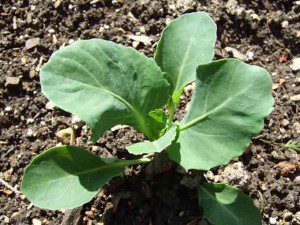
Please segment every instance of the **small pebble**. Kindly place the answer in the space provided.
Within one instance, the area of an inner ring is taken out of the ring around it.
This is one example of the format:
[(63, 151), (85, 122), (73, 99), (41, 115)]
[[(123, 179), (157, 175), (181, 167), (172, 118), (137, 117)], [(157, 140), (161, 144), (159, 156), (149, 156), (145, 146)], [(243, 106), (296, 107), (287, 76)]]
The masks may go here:
[(30, 49), (35, 47), (39, 45), (40, 43), (40, 38), (32, 38), (28, 40), (27, 40), (25, 44), (26, 49)]
[(32, 222), (33, 225), (42, 225), (42, 222), (41, 221), (37, 219), (33, 219)]
[(289, 211), (288, 211), (284, 213), (283, 217), (285, 221), (290, 220), (293, 214)]
[(281, 24), (282, 28), (287, 28), (289, 24), (289, 22), (287, 21), (283, 21)]
[(46, 105), (45, 107), (47, 108), (45, 109), (52, 110), (54, 109), (54, 105), (53, 102), (49, 101)]
[(283, 119), (282, 124), (283, 126), (287, 126), (291, 123), (286, 119)]
[(294, 182), (297, 184), (295, 185), (300, 185), (300, 175), (298, 176), (296, 176), (294, 180)]
[(30, 124), (34, 122), (34, 119), (30, 118), (28, 118), (26, 122), (28, 124)]
[(55, 33), (55, 30), (51, 28), (51, 30), (50, 28), (48, 32), (51, 34)]
[(85, 214), (89, 217), (93, 217), (94, 215), (93, 211), (86, 211)]
[(73, 115), (72, 118), (71, 123), (74, 124), (81, 121), (81, 120), (77, 115)]
[(32, 137), (34, 133), (32, 130), (33, 129), (28, 129), (27, 131), (27, 135), (28, 137)]
[(272, 151), (271, 154), (273, 157), (277, 159), (279, 155), (278, 154), (276, 151)]
[(270, 224), (275, 224), (273, 225), (277, 224), (277, 220), (275, 218), (271, 217), (270, 218), (269, 220)]
[(6, 76), (6, 80), (5, 85), (6, 87), (11, 86), (15, 86), (19, 84), (20, 82), (20, 77), (14, 77)]
[(7, 112), (8, 112), (12, 111), (12, 107), (8, 106), (7, 107), (6, 106), (4, 110)]
[(248, 59), (248, 57), (236, 49), (231, 47), (225, 47), (225, 51), (232, 54), (234, 58), (236, 58), (242, 61), (247, 61)]
[(75, 42), (75, 40), (74, 39), (70, 39), (68, 43), (71, 44)]
[(253, 60), (254, 54), (252, 51), (248, 51), (246, 54), (246, 56), (247, 56), (249, 60)]
[(291, 101), (300, 101), (300, 94), (292, 96), (290, 98)]
[(300, 70), (300, 57), (298, 58), (294, 58), (290, 66), (290, 67), (293, 71), (297, 71)]

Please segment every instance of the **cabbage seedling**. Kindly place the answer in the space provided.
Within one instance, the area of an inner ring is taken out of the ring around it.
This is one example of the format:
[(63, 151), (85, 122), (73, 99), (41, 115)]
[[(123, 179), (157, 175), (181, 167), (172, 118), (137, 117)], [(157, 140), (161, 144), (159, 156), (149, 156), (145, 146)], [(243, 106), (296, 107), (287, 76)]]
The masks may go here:
[[(78, 41), (55, 52), (43, 67), (40, 73), (42, 91), (57, 107), (77, 115), (89, 125), (92, 131), (91, 141), (96, 141), (106, 131), (117, 124), (126, 124), (145, 134), (149, 140), (126, 147), (130, 153), (138, 155), (167, 151), (170, 158), (186, 169), (208, 170), (214, 167), (228, 163), (231, 159), (240, 155), (249, 144), (252, 136), (263, 128), (265, 117), (272, 111), (273, 101), (271, 94), (271, 77), (265, 69), (233, 59), (227, 59), (212, 61), (214, 53), (214, 46), (216, 39), (216, 25), (206, 13), (200, 12), (184, 15), (174, 20), (164, 29), (156, 50), (155, 58), (149, 58), (132, 48), (101, 39), (95, 39)], [(115, 158), (100, 158), (81, 147), (71, 146), (61, 146), (52, 148), (37, 156), (26, 168), (22, 184), (23, 192), (32, 203), (38, 207), (50, 209), (65, 209), (74, 208), (87, 202), (112, 178), (121, 174), (126, 166), (150, 162), (151, 158), (145, 157), (133, 160), (127, 160)], [(261, 224), (260, 214), (247, 196), (235, 188), (223, 183), (205, 183), (198, 188), (199, 200), (206, 218), (215, 225), (248, 225)], [(179, 103), (181, 95), (186, 85), (195, 81), (195, 85), (190, 108), (181, 122), (173, 122), (174, 113)], [(168, 111), (168, 115), (161, 109), (165, 104)]]

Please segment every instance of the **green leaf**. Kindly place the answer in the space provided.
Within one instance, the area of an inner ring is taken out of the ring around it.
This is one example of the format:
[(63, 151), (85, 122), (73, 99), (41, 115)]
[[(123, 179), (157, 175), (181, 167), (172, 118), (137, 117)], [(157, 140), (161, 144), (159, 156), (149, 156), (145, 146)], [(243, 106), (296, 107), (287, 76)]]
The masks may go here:
[(151, 138), (153, 135), (147, 126), (147, 118), (150, 111), (162, 107), (167, 101), (169, 94), (169, 83), (164, 79), (163, 74), (153, 59), (148, 58), (134, 49), (117, 44), (112, 42), (99, 39), (90, 39), (92, 40), (78, 41), (55, 52), (50, 59), (41, 70), (41, 84), (43, 93), (57, 106), (78, 116), (91, 126), (93, 133), (92, 140), (96, 141), (103, 132), (116, 125), (121, 124), (129, 125), (144, 133)]
[(198, 65), (212, 61), (214, 54), (214, 46), (216, 39), (216, 25), (212, 19), (205, 12), (199, 12), (195, 13), (191, 13), (183, 15), (171, 22), (164, 30), (156, 51), (155, 60), (164, 73), (166, 71), (166, 77), (170, 84), (172, 91), (177, 91), (185, 86), (189, 83), (195, 80), (196, 74), (196, 69)]
[(161, 135), (162, 134), (162, 130), (166, 127), (167, 121), (167, 117), (165, 113), (162, 109), (157, 109), (155, 110), (150, 112), (148, 117), (147, 120), (147, 124), (149, 128), (150, 129), (151, 129), (153, 134), (154, 140), (158, 139)]
[(186, 169), (194, 169), (207, 170), (216, 166), (225, 164), (231, 159), (240, 155), (249, 144), (252, 136), (257, 133), (263, 128), (264, 122), (264, 118), (271, 112), (274, 101), (271, 95), (271, 77), (266, 70), (257, 66), (248, 65), (240, 61), (232, 59), (222, 60), (199, 66), (197, 70), (197, 75), (196, 86), (192, 98), (190, 110), (181, 122), (179, 126), (181, 131), (176, 143), (172, 144), (169, 149), (169, 157), (179, 163)]
[(149, 153), (160, 152), (164, 150), (166, 148), (171, 145), (171, 143), (175, 140), (177, 133), (178, 129), (174, 125), (171, 129), (166, 132), (166, 134), (161, 137), (157, 140), (153, 142), (145, 141), (128, 146), (125, 148), (132, 154), (136, 154), (134, 155)]
[(204, 217), (211, 223), (215, 225), (262, 225), (262, 220), (261, 215), (254, 205), (250, 197), (244, 194), (239, 190), (229, 185), (221, 183), (205, 183), (198, 188), (198, 195), (199, 203), (202, 207), (204, 212)]
[(146, 162), (150, 159), (128, 160), (120, 160), (116, 158), (101, 158), (91, 153), (80, 147), (70, 146), (61, 146), (52, 148), (34, 158), (25, 170), (22, 185), (22, 190), (26, 197), (37, 207), (51, 209), (68, 209), (77, 207), (91, 200), (94, 195), (110, 180), (114, 177), (120, 175), (126, 166)]

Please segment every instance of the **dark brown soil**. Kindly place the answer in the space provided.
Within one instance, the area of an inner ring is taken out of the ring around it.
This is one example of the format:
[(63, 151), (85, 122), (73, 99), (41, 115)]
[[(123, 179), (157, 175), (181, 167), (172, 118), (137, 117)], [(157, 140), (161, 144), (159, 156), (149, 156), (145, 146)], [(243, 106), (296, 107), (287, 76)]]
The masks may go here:
[[(61, 46), (78, 39), (103, 38), (127, 45), (136, 45), (126, 35), (146, 35), (152, 39), (152, 45), (146, 46), (139, 42), (137, 49), (152, 57), (160, 32), (170, 20), (186, 12), (205, 11), (211, 15), (218, 25), (218, 40), (216, 50), (216, 58), (233, 57), (225, 47), (233, 47), (243, 54), (254, 52), (253, 59), (246, 60), (250, 63), (262, 66), (269, 70), (274, 80), (273, 95), (276, 101), (275, 108), (268, 120), (262, 133), (253, 139), (253, 143), (239, 159), (235, 159), (227, 166), (215, 169), (205, 174), (206, 180), (227, 182), (240, 188), (254, 199), (255, 204), (261, 209), (265, 224), (278, 224), (293, 225), (300, 224), (300, 186), (299, 153), (276, 144), (266, 144), (265, 140), (278, 143), (285, 143), (290, 140), (300, 140), (300, 102), (292, 101), (289, 97), (300, 94), (300, 73), (290, 69), (291, 61), (300, 54), (300, 1), (284, 0), (230, 0), (226, 1), (160, 0), (127, 1), (121, 0), (108, 1), (74, 0), (57, 1), (35, 0), (0, 0), (0, 173), (0, 177), (20, 191), (20, 185), (24, 168), (35, 155), (62, 141), (54, 133), (68, 127), (74, 127), (77, 145), (84, 145), (96, 154), (104, 156), (114, 155), (130, 158), (124, 147), (130, 143), (143, 140), (144, 136), (129, 128), (121, 128), (109, 132), (96, 143), (88, 142), (89, 129), (81, 122), (72, 123), (72, 115), (51, 106), (40, 90), (38, 71), (51, 54)], [(121, 225), (126, 224), (148, 225), (179, 224), (205, 224), (201, 217), (201, 209), (198, 205), (194, 187), (204, 179), (201, 173), (184, 174), (177, 166), (160, 156), (154, 163), (145, 167), (137, 166), (126, 171), (126, 176), (115, 179), (108, 185), (89, 203), (82, 207), (80, 223), (91, 224)], [(60, 224), (65, 212), (43, 210), (32, 206), (22, 195), (17, 196), (0, 184), (0, 224)], [(192, 90), (185, 91), (177, 116), (178, 120), (183, 115)], [(29, 49), (25, 47), (25, 43), (33, 38), (40, 38), (38, 45)], [(9, 82), (10, 77), (15, 77), (16, 82)]]

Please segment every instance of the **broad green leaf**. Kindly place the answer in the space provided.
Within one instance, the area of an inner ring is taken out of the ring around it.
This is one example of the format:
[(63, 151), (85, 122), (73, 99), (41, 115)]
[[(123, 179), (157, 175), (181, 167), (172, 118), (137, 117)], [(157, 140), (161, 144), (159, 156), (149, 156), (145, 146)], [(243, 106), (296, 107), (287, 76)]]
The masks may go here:
[(164, 29), (156, 51), (155, 60), (163, 72), (166, 72), (166, 77), (171, 85), (172, 92), (177, 91), (196, 79), (196, 69), (198, 65), (212, 61), (214, 54), (214, 46), (216, 39), (216, 25), (212, 19), (205, 12), (198, 12), (196, 13), (191, 13), (183, 15), (173, 21)]
[(145, 141), (128, 146), (125, 148), (132, 154), (137, 154), (135, 155), (149, 153), (160, 152), (164, 150), (166, 148), (171, 145), (171, 143), (175, 140), (177, 133), (177, 127), (173, 126), (172, 128), (165, 133), (167, 134), (165, 134), (157, 140), (153, 142)]
[(266, 70), (257, 66), (248, 65), (240, 61), (232, 59), (222, 60), (199, 66), (197, 70), (197, 75), (196, 86), (192, 98), (190, 110), (181, 122), (179, 126), (181, 131), (176, 143), (172, 144), (169, 149), (169, 156), (174, 160), (182, 165), (186, 169), (196, 169), (207, 170), (216, 166), (225, 164), (231, 159), (240, 155), (249, 144), (252, 136), (257, 133), (263, 128), (264, 122), (264, 118), (271, 112), (274, 101), (271, 95), (271, 77)]
[(35, 157), (25, 170), (22, 185), (23, 194), (37, 207), (51, 209), (65, 209), (74, 208), (83, 204), (91, 200), (94, 195), (110, 180), (114, 177), (120, 175), (126, 166), (146, 162), (150, 159), (128, 160), (120, 160), (116, 158), (101, 158), (91, 153), (80, 147), (70, 146), (63, 146), (59, 147), (55, 147)]
[(152, 131), (154, 140), (158, 139), (161, 135), (162, 131), (166, 126), (167, 122), (167, 117), (165, 113), (162, 109), (157, 109), (155, 110), (150, 112), (148, 117), (147, 120), (147, 124), (150, 130), (151, 129)]
[(198, 188), (198, 197), (200, 206), (203, 208), (204, 217), (211, 223), (215, 225), (262, 225), (262, 220), (261, 215), (254, 205), (252, 199), (243, 193), (239, 190), (229, 185), (221, 183), (205, 183)]
[(153, 135), (147, 126), (147, 119), (149, 112), (161, 107), (166, 103), (169, 93), (169, 83), (164, 79), (163, 74), (153, 59), (147, 58), (146, 56), (132, 48), (123, 46), (112, 42), (99, 39), (90, 39), (92, 40), (78, 41), (55, 52), (50, 59), (41, 70), (41, 84), (43, 93), (57, 106), (65, 110), (77, 115), (91, 126), (93, 132), (92, 141), (97, 140), (102, 133), (112, 127), (118, 124), (124, 124), (132, 126), (138, 130), (144, 132), (150, 139)]

